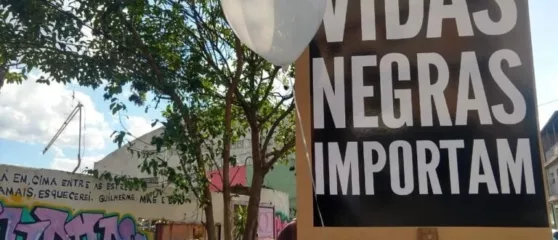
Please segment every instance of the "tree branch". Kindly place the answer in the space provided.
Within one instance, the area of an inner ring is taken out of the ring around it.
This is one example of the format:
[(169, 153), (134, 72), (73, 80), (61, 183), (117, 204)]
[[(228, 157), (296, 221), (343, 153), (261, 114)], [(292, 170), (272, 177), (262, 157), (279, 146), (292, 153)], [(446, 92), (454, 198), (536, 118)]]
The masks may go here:
[[(127, 21), (122, 11), (119, 11), (119, 14), (122, 19), (123, 22), (126, 27), (132, 34), (134, 42), (137, 44), (140, 50), (144, 56), (148, 61), (150, 68), (154, 71), (156, 76), (159, 81), (162, 81), (164, 78), (162, 73), (158, 65), (147, 47), (143, 42), (141, 38), (131, 22)], [(159, 86), (163, 89), (164, 89), (163, 85)]]
[[(223, 142), (224, 146), (223, 155), (223, 167), (224, 175), (224, 179), (227, 180), (229, 179), (228, 173), (230, 161), (231, 134), (232, 114), (232, 104), (234, 93), (240, 80), (241, 75), (244, 63), (244, 59), (240, 40), (236, 37), (235, 43), (236, 47), (237, 67), (234, 77), (231, 82), (227, 91), (226, 95), (224, 120), (225, 128)], [(224, 183), (224, 186), (226, 183), (229, 188), (229, 182)]]
[[(294, 92), (291, 92), (289, 95), (283, 96), (279, 102), (268, 115), (263, 117), (260, 122), (263, 123), (264, 123), (270, 120), (273, 115), (282, 107), (284, 106), (283, 103), (288, 100), (293, 98), (294, 96)], [(294, 100), (293, 103), (290, 105), (294, 105)]]
[(225, 129), (223, 142), (224, 146), (223, 157), (223, 191), (224, 213), (224, 222), (225, 240), (232, 240), (232, 233), (233, 227), (232, 221), (231, 196), (230, 188), (231, 186), (230, 171), (231, 130), (232, 120), (232, 104), (234, 93), (240, 80), (244, 62), (241, 41), (237, 38), (235, 38), (235, 46), (237, 62), (236, 71), (233, 79), (232, 79), (226, 94), (225, 110), (224, 119)]
[(267, 135), (265, 139), (261, 150), (263, 156), (267, 150), (269, 143), (271, 140), (273, 136), (275, 131), (281, 122), (294, 110), (295, 106), (294, 100), (285, 111), (273, 122), (270, 128), (267, 132)]
[[(185, 170), (187, 169), (185, 164), (183, 160), (181, 159), (179, 159), (179, 160), (182, 170), (184, 176), (189, 176), (189, 173)], [(195, 197), (201, 201), (202, 201), (202, 199), (198, 192), (197, 192), (195, 188), (192, 188), (191, 190)], [(191, 180), (188, 180), (188, 182), (191, 186), (192, 185)], [(185, 177), (183, 178), (188, 179), (190, 178), (185, 178)]]
[[(195, 23), (199, 33), (202, 34), (201, 30), (212, 31), (213, 29), (206, 24), (193, 3), (189, 3), (191, 12), (193, 15), (187, 13), (187, 15), (190, 15), (193, 19)], [(204, 39), (202, 35), (200, 39), (196, 37), (199, 47), (205, 49), (203, 51), (206, 55), (207, 60), (217, 73), (222, 71), (218, 66), (215, 61), (210, 55), (209, 50), (205, 45), (204, 41), (201, 39)], [(205, 40), (210, 42), (211, 48), (221, 59), (221, 60), (225, 62), (225, 70), (229, 75), (233, 75), (232, 74), (227, 62), (226, 63), (227, 59), (219, 49), (219, 48), (215, 43), (219, 41), (210, 41), (213, 39)], [(217, 38), (221, 38), (221, 34), (213, 31), (213, 35), (217, 36)], [(228, 41), (225, 39), (221, 39), (221, 42), (227, 43)], [(227, 77), (225, 73), (224, 79), (225, 81)], [(236, 46), (228, 46), (232, 47), (236, 48)]]
[(270, 157), (272, 158), (270, 160), (265, 162), (263, 167), (265, 172), (269, 171), (272, 166), (287, 152), (291, 149), (295, 147), (296, 139), (294, 136), (290, 141), (289, 141), (280, 149), (271, 152), (266, 155), (266, 160), (269, 156)]
[[(165, 93), (170, 96), (171, 100), (176, 104), (177, 104), (180, 109), (182, 117), (187, 127), (188, 131), (191, 136), (195, 136), (197, 141), (199, 141), (199, 133), (195, 130), (191, 120), (187, 109), (183, 103), (181, 99), (173, 88), (168, 88), (162, 84), (164, 77), (158, 65), (147, 47), (143, 42), (141, 38), (131, 22), (127, 21), (121, 9), (118, 13), (127, 29), (132, 33), (133, 38), (134, 42), (138, 45), (139, 49), (146, 58), (151, 69), (155, 73), (157, 81), (153, 82), (154, 85), (159, 88), (161, 92)], [(198, 158), (201, 158), (201, 151), (200, 146), (196, 146), (198, 147)]]
[(257, 107), (261, 106), (261, 105), (268, 97), (273, 87), (274, 80), (278, 73), (280, 69), (280, 67), (276, 66), (270, 74), (269, 78), (269, 82), (266, 88), (262, 97), (258, 102)]

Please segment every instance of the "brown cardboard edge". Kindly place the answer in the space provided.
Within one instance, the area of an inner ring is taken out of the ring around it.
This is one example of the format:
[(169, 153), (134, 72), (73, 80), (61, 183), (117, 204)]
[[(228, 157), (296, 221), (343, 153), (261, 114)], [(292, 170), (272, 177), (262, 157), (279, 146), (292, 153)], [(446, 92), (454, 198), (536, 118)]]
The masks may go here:
[[(297, 194), (297, 239), (318, 239), (361, 240), (416, 240), (418, 227), (352, 228), (322, 228), (313, 226), (313, 211), (312, 180), (308, 162), (299, 121), (296, 117), (296, 172)], [(439, 240), (472, 240), (512, 240), (551, 239), (550, 220), (548, 228), (496, 228), (474, 227), (437, 227)], [(311, 160), (311, 119), (310, 96), (310, 69), (309, 49), (307, 48), (296, 62), (295, 82), (297, 106), (300, 113), (309, 151), (308, 155)], [(548, 191), (547, 186), (546, 172), (544, 168), (544, 155), (541, 154), (540, 162), (543, 167), (543, 175), (545, 187), (545, 193)], [(545, 194), (547, 207), (548, 211), (548, 194)], [(542, 147), (539, 143), (539, 150), (542, 154)], [(538, 109), (537, 111), (537, 125), (538, 123)], [(536, 87), (534, 93), (536, 97)]]

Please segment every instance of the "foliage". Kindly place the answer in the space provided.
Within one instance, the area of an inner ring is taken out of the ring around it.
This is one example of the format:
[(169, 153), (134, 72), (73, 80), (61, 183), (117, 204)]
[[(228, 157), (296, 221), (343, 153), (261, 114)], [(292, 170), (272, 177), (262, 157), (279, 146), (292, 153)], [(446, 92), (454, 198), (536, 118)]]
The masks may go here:
[[(88, 43), (82, 29), (83, 22), (71, 17), (64, 12), (58, 10), (60, 4), (54, 1), (22, 0), (24, 1), (0, 0), (0, 88), (5, 83), (20, 83), (27, 78), (29, 72), (36, 67), (48, 73), (38, 78), (39, 81), (47, 83), (48, 79), (66, 83), (75, 77), (81, 77), (81, 81), (89, 86), (98, 87), (101, 81), (99, 76), (89, 67), (96, 60), (83, 54)], [(91, 13), (83, 7), (75, 10), (83, 16)], [(80, 71), (92, 71), (82, 75)]]
[[(113, 133), (114, 141), (129, 148), (131, 152), (142, 160), (139, 167), (141, 171), (162, 179), (164, 187), (172, 186), (175, 199), (196, 199), (206, 213), (206, 224), (209, 240), (215, 240), (212, 200), (207, 174), (209, 170), (221, 168), (226, 172), (229, 166), (248, 161), (254, 165), (254, 174), (247, 211), (244, 240), (253, 239), (248, 233), (256, 228), (257, 216), (264, 176), (275, 164), (291, 154), (294, 148), (294, 106), (292, 90), (287, 87), (281, 88), (293, 74), (293, 68), (285, 74), (240, 44), (225, 20), (218, 0), (22, 0), (0, 0), (0, 71), (9, 82), (20, 82), (29, 78), (31, 69), (40, 69), (39, 82), (46, 83), (53, 81), (64, 83), (75, 81), (83, 86), (96, 88), (103, 85), (105, 99), (109, 101), (113, 114), (126, 114), (127, 104), (131, 103), (145, 107), (146, 111), (155, 109), (163, 112), (163, 119), (154, 119), (153, 125), (159, 122), (164, 126), (150, 141), (137, 140), (126, 143), (127, 130)], [(251, 159), (238, 159), (230, 154), (230, 144), (245, 137), (251, 140)], [(130, 86), (129, 102), (121, 102), (118, 97), (126, 86)], [(224, 184), (224, 196), (226, 210), (230, 204), (230, 186)], [(116, 175), (122, 181), (138, 186), (146, 184), (136, 180)], [(229, 213), (225, 228), (233, 223)], [(106, 177), (107, 173), (92, 172), (99, 177)]]
[(236, 205), (234, 209), (234, 230), (233, 237), (234, 235), (234, 240), (238, 240), (242, 239), (243, 234), (245, 231), (246, 220), (247, 214), (247, 210), (246, 206), (238, 205)]

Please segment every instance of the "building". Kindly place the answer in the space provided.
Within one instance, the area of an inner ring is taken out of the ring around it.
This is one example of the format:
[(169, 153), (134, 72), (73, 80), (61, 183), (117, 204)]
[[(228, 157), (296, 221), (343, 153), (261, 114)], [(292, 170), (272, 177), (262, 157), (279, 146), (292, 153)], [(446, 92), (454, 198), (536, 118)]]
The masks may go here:
[(545, 171), (547, 176), (550, 212), (551, 213), (550, 217), (553, 228), (557, 228), (558, 218), (558, 214), (557, 210), (558, 206), (558, 137), (558, 112), (556, 110), (541, 131), (541, 137), (545, 159), (544, 166)]
[[(207, 222), (205, 213), (200, 209), (200, 205), (194, 197), (185, 202), (178, 202), (166, 197), (173, 193), (172, 187), (161, 189), (149, 186), (146, 190), (129, 189), (124, 184), (83, 174), (74, 174), (64, 171), (13, 166), (0, 164), (0, 230), (0, 239), (24, 239), (32, 235), (34, 240), (49, 230), (44, 227), (44, 218), (54, 219), (61, 229), (54, 234), (69, 239), (79, 239), (86, 232), (90, 240), (94, 235), (104, 234), (105, 239), (144, 239), (166, 240), (173, 239), (207, 239), (202, 223)], [(258, 220), (258, 235), (263, 239), (275, 238), (283, 224), (276, 212), (289, 212), (288, 197), (285, 193), (269, 189), (262, 189)], [(212, 191), (216, 235), (221, 236), (223, 232), (222, 228), (224, 207), (222, 193)], [(231, 197), (234, 207), (246, 205), (249, 197), (241, 194)], [(22, 231), (14, 227), (6, 229), (7, 222), (15, 226), (21, 223), (36, 226)], [(43, 239), (53, 239), (52, 235)], [(95, 226), (103, 226), (100, 230)], [(76, 225), (76, 219), (80, 220)]]
[[(273, 222), (276, 230), (286, 223), (296, 212), (296, 183), (293, 169), (290, 167), (294, 166), (294, 156), (292, 156), (293, 161), (286, 164), (279, 164), (271, 171), (266, 176), (262, 193), (262, 207), (273, 207), (275, 216)], [(94, 169), (101, 172), (106, 171), (116, 174), (140, 178), (156, 182), (160, 182), (160, 180), (147, 173), (141, 171), (138, 167), (143, 159), (129, 151), (127, 146), (123, 146), (109, 154), (104, 158), (94, 164)], [(232, 185), (239, 185), (250, 188), (253, 169), (252, 165), (250, 139), (242, 139), (232, 145), (231, 154), (237, 157), (238, 166), (230, 168), (230, 177)], [(162, 134), (163, 129), (159, 128), (136, 139), (131, 144), (131, 148), (138, 150), (155, 150), (154, 146), (150, 144), (152, 137)], [(219, 173), (220, 169), (212, 169), (208, 174), (212, 184), (213, 190), (217, 192), (222, 184)], [(178, 155), (170, 151), (163, 151), (159, 156), (166, 160), (169, 166), (178, 166), (179, 162)], [(216, 221), (222, 220), (222, 213), (215, 212)], [(222, 209), (222, 207), (215, 208), (213, 209)], [(278, 199), (273, 196), (276, 195)]]
[[(294, 169), (295, 163), (295, 155), (289, 157), (289, 161), (285, 163), (284, 162), (276, 164), (271, 171), (267, 173), (264, 182), (264, 186), (269, 188), (287, 193), (289, 197), (290, 212), (287, 214), (293, 219), (296, 215), (296, 178)], [(245, 158), (237, 158), (240, 160), (250, 159), (251, 154), (250, 152), (251, 144), (250, 139), (244, 139), (237, 142), (232, 146), (232, 150), (239, 156), (243, 156)], [(250, 161), (246, 161), (242, 163), (246, 168), (245, 179), (247, 187), (251, 185), (253, 173), (253, 167)]]

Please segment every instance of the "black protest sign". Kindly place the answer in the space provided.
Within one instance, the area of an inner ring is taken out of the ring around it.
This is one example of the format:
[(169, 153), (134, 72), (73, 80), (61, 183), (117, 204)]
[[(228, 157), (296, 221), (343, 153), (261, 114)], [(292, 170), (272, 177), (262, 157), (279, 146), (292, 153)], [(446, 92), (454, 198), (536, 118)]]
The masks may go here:
[(527, 0), (388, 0), (337, 0), (328, 5), (323, 25), (310, 46), (313, 162), (317, 201), (314, 205), (314, 226), (321, 226), (321, 217), (325, 226), (455, 226), (549, 227), (540, 159)]

